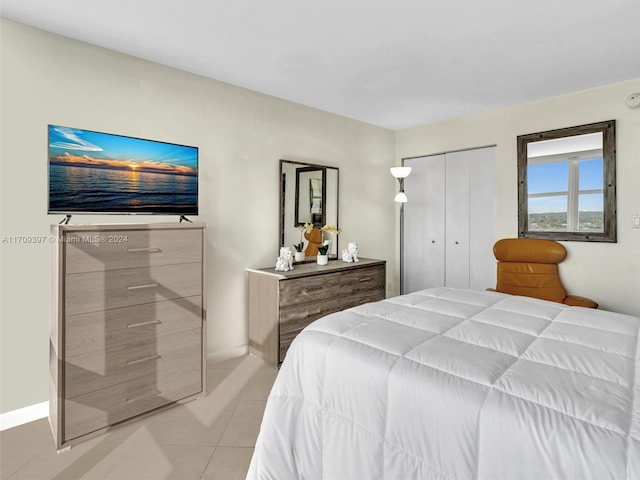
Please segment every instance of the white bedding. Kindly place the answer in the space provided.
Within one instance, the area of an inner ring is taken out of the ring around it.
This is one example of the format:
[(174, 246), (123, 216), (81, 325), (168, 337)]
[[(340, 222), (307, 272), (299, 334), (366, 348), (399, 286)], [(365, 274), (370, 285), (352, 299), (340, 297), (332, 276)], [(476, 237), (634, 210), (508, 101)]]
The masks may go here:
[(475, 479), (640, 479), (640, 416), (637, 343), (640, 318), (497, 293), (439, 288), (401, 296), (332, 314), (313, 323), (296, 338), (288, 352), (268, 400), (248, 477), (252, 479)]

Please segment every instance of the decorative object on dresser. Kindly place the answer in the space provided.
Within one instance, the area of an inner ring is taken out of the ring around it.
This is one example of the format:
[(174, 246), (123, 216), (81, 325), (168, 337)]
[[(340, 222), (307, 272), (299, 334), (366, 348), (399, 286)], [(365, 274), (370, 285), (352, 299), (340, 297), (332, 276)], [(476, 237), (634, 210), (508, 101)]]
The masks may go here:
[(51, 234), (58, 241), (52, 244), (52, 303), (50, 337), (50, 422), (57, 449), (61, 450), (103, 432), (110, 426), (204, 395), (205, 391), (206, 330), (205, 273), (205, 225), (197, 223), (152, 224), (84, 225), (53, 225)]
[(291, 250), (289, 247), (281, 247), (279, 256), (276, 260), (275, 271), (288, 271), (294, 269), (293, 264), (293, 258)]
[(386, 261), (362, 258), (358, 263), (346, 263), (332, 260), (327, 266), (319, 267), (313, 263), (300, 264), (295, 271), (275, 273), (272, 268), (258, 269), (248, 269), (249, 297), (249, 352), (263, 359), (275, 368), (283, 361), (290, 344), (300, 331), (315, 320), (325, 315), (366, 303), (385, 299)]
[(355, 262), (359, 262), (358, 253), (358, 248), (357, 243), (349, 242), (347, 249), (343, 250), (342, 259), (345, 262), (350, 263)]

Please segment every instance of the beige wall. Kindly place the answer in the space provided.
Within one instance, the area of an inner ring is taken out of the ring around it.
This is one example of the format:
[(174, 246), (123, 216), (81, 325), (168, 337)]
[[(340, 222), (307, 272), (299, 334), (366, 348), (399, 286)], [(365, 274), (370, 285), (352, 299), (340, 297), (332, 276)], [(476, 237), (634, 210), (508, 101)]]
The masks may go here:
[[(0, 25), (1, 97), (0, 156), (1, 234), (4, 239), (14, 236), (47, 237), (50, 225), (62, 217), (47, 215), (47, 127), (49, 123), (197, 146), (200, 150), (200, 215), (192, 219), (208, 223), (208, 349), (210, 354), (247, 345), (245, 268), (274, 265), (278, 250), (278, 171), (280, 158), (340, 167), (340, 242), (357, 241), (363, 256), (393, 260), (395, 247), (393, 226), (395, 185), (387, 169), (393, 162), (393, 132), (155, 64), (3, 20)], [(1, 244), (0, 413), (48, 400), (48, 351), (49, 245)], [(72, 222), (93, 223), (178, 221), (168, 217), (76, 216)], [(397, 290), (390, 267), (389, 291)]]
[[(193, 219), (208, 223), (208, 349), (211, 354), (247, 345), (245, 268), (273, 265), (278, 251), (278, 162), (280, 158), (340, 167), (340, 242), (357, 241), (362, 255), (388, 260), (388, 296), (398, 293), (397, 229), (392, 228), (399, 208), (392, 200), (396, 186), (387, 169), (395, 159), (494, 144), (497, 148), (498, 219), (495, 238), (517, 235), (516, 135), (610, 119), (617, 119), (618, 189), (618, 244), (567, 243), (570, 255), (561, 269), (569, 291), (598, 299), (604, 308), (640, 315), (640, 229), (631, 230), (631, 214), (640, 214), (640, 109), (630, 110), (623, 104), (627, 94), (640, 90), (639, 80), (417, 128), (393, 132), (294, 104), (2, 20), (0, 26), (0, 182), (1, 234), (3, 241), (14, 236), (48, 237), (49, 225), (61, 219), (47, 214), (47, 124), (51, 123), (198, 146), (200, 150), (201, 214)], [(49, 244), (4, 243), (0, 244), (0, 413), (48, 400), (48, 330)], [(76, 216), (73, 220), (78, 223), (176, 221), (168, 217)]]
[(579, 242), (564, 242), (570, 255), (561, 266), (561, 275), (569, 293), (592, 297), (605, 309), (640, 315), (640, 229), (632, 229), (632, 214), (640, 214), (640, 108), (630, 109), (625, 104), (625, 99), (633, 92), (640, 92), (640, 79), (500, 110), (464, 117), (441, 123), (396, 132), (396, 164), (404, 158), (495, 144), (497, 145), (497, 214), (496, 239), (517, 236), (517, 184), (516, 139), (518, 135), (612, 119), (616, 119), (617, 151), (617, 184), (618, 242), (614, 244)]

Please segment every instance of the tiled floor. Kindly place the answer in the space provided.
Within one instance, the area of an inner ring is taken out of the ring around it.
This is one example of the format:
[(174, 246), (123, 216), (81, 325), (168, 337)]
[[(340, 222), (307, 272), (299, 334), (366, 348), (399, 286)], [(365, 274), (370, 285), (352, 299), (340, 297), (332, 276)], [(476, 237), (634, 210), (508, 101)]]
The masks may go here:
[(207, 396), (124, 426), (74, 447), (69, 451), (57, 455), (50, 431), (47, 418), (0, 432), (0, 479), (7, 480), (135, 479), (224, 480), (244, 479), (251, 459), (267, 397), (277, 372), (260, 360), (250, 355), (208, 364), (207, 379)]

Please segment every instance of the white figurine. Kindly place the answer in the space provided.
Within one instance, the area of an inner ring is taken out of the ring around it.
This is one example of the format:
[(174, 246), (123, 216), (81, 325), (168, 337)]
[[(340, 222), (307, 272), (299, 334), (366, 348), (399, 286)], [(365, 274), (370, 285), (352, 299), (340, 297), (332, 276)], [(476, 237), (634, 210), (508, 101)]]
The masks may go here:
[(347, 249), (343, 250), (342, 254), (342, 258), (343, 262), (350, 263), (359, 261), (358, 254), (358, 250), (357, 243), (350, 242)]
[(293, 264), (293, 256), (290, 247), (280, 247), (280, 256), (276, 260), (275, 271), (289, 271), (294, 269)]
[(359, 255), (357, 243), (351, 241), (348, 245), (348, 251), (351, 256), (352, 256), (353, 260), (353, 262), (359, 262), (359, 260), (358, 255)]

